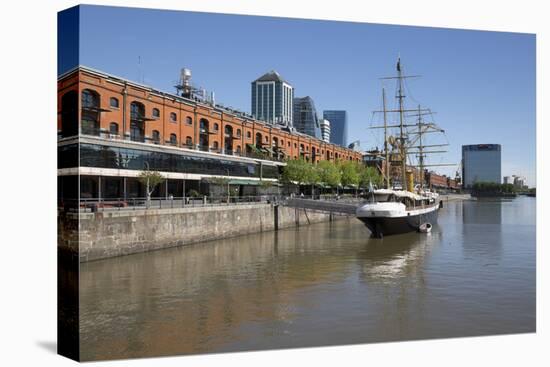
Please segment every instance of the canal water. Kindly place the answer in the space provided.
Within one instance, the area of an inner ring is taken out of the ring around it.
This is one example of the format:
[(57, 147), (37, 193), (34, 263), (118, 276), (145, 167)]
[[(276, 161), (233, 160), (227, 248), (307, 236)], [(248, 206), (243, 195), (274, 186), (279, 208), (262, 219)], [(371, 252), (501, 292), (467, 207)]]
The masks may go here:
[(355, 218), (300, 227), (81, 264), (80, 296), (81, 358), (87, 360), (220, 352), (360, 343), (534, 332), (536, 295), (535, 262), (535, 198), (520, 197), (510, 200), (494, 200), (449, 202), (439, 213), (439, 221), (430, 234), (413, 233), (370, 240), (368, 230)]

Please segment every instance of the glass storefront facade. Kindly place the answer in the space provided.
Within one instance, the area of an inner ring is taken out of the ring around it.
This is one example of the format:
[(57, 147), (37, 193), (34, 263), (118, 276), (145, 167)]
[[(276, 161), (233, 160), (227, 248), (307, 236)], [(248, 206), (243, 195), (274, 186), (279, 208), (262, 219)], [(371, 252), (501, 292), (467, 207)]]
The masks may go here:
[[(257, 178), (278, 178), (280, 173), (278, 166), (263, 164), (261, 168), (259, 163), (251, 163), (205, 157), (188, 156), (168, 153), (90, 144), (80, 144), (80, 166), (85, 167), (110, 168), (119, 169), (142, 170), (146, 169), (148, 164), (149, 170), (168, 172), (188, 173), (227, 176), (233, 176)], [(78, 144), (72, 144), (59, 147), (58, 152), (58, 168), (78, 167)]]

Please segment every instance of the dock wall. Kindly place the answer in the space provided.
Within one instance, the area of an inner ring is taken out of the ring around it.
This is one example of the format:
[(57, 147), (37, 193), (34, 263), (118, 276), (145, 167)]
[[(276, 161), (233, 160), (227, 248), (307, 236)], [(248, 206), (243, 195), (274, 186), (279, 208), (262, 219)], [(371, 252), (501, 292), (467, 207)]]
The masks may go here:
[[(330, 221), (330, 214), (267, 204), (251, 204), (249, 205), (235, 205), (211, 207), (124, 211), (115, 211), (73, 214), (73, 218), (66, 216), (59, 216), (59, 245), (62, 249), (78, 254), (81, 262), (89, 261), (207, 241), (295, 226), (326, 221)], [(79, 217), (77, 233), (74, 218), (77, 214)]]

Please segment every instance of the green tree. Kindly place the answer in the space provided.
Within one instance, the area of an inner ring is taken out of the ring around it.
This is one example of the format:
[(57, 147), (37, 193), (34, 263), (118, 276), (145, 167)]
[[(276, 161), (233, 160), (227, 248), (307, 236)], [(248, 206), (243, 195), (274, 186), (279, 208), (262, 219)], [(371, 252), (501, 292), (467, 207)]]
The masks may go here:
[(141, 172), (138, 176), (138, 180), (146, 187), (146, 205), (148, 209), (150, 207), (150, 203), (151, 195), (156, 187), (165, 180), (163, 176), (157, 171), (152, 171), (146, 170)]
[(341, 182), (341, 173), (336, 164), (327, 160), (323, 160), (318, 163), (316, 167), (318, 172), (319, 177), (319, 181), (328, 185), (332, 187), (337, 187)]
[(360, 181), (359, 168), (357, 162), (349, 161), (342, 161), (339, 166), (341, 173), (341, 181), (342, 185), (347, 186), (352, 186), (356, 187), (359, 185)]
[(213, 177), (209, 179), (209, 182), (215, 185), (217, 185), (224, 189), (225, 192), (226, 190), (227, 196), (227, 202), (229, 202), (231, 194), (230, 191), (230, 183), (229, 185), (230, 180), (228, 178), (224, 177)]
[(283, 168), (282, 179), (285, 182), (299, 185), (304, 184), (307, 182), (308, 169), (309, 163), (302, 159), (297, 159), (295, 160), (288, 160)]
[(365, 166), (363, 165), (360, 169), (359, 176), (360, 174), (360, 186), (364, 188), (368, 188), (370, 183), (373, 185), (380, 186), (383, 182), (383, 177), (375, 167)]

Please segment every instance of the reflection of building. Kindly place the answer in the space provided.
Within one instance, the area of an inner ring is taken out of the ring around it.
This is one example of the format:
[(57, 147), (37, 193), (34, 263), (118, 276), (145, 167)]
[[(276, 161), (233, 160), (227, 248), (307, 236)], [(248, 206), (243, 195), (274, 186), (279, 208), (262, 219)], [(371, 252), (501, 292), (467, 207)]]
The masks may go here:
[(347, 145), (347, 111), (341, 110), (325, 110), (323, 113), (323, 118), (329, 120), (331, 124), (331, 131), (330, 142), (341, 146), (346, 147)]
[(321, 139), (321, 129), (314, 103), (311, 97), (307, 96), (302, 98), (294, 98), (293, 103), (293, 125), (296, 130), (300, 132)]
[(485, 201), (462, 201), (462, 231), (469, 241), (462, 241), (462, 247), (465, 255), (473, 259), (482, 259), (479, 261), (498, 261), (501, 256), (502, 244), (506, 242), (502, 238), (503, 234), (502, 229), (502, 212), (503, 202), (499, 200), (489, 200)]
[(270, 123), (286, 126), (291, 126), (293, 119), (292, 102), (293, 104), (294, 91), (293, 87), (287, 82), (275, 71), (271, 71), (252, 82), (252, 95), (251, 106), (252, 114), (256, 119)]
[(330, 127), (330, 121), (326, 119), (322, 118), (324, 119), (320, 119), (321, 132), (322, 140), (326, 142), (329, 142), (330, 140), (330, 132), (331, 134)]
[(475, 182), (484, 182), (501, 183), (501, 146), (498, 144), (480, 144), (476, 145), (462, 145), (462, 168), (463, 188), (471, 188)]

